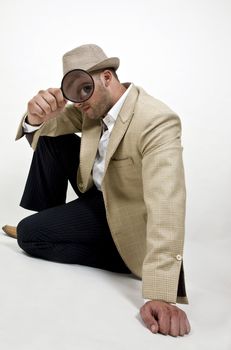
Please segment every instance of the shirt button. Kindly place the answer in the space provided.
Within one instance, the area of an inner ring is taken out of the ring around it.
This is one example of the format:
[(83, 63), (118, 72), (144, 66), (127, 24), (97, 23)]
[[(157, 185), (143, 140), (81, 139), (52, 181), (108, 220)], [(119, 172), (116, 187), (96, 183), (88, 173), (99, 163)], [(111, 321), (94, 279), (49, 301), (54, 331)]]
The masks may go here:
[(176, 257), (177, 260), (180, 261), (182, 260), (182, 256), (178, 254)]

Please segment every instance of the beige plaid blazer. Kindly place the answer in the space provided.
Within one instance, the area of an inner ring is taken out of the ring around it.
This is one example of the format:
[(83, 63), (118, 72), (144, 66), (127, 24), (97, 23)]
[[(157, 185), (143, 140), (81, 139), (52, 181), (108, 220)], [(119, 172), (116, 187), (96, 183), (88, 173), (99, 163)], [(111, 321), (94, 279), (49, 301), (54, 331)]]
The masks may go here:
[[(182, 160), (181, 133), (181, 125), (179, 117), (163, 103), (147, 94), (143, 89), (133, 86), (120, 112), (110, 138), (107, 151), (102, 189), (106, 210), (107, 218), (113, 239), (120, 254), (127, 266), (137, 277), (142, 279), (142, 294), (144, 299), (156, 299), (174, 303), (187, 303), (182, 259), (183, 253), (185, 210), (185, 189), (184, 172)], [(100, 121), (83, 118), (81, 112), (71, 104), (56, 118), (48, 121), (40, 129), (34, 133), (31, 145), (35, 149), (39, 137), (44, 135), (54, 137), (60, 135), (78, 132), (82, 133), (80, 157), (80, 163), (77, 176), (77, 183), (81, 192), (85, 192), (93, 185), (92, 170), (101, 133)], [(24, 135), (21, 122), (17, 133), (16, 140)]]

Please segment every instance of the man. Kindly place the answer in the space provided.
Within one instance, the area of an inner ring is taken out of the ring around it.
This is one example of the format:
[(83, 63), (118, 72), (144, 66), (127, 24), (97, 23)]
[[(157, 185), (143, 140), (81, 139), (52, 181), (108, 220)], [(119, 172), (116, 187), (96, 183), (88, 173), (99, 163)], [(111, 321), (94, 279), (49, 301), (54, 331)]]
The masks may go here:
[[(183, 251), (185, 207), (185, 188), (181, 141), (181, 126), (179, 117), (163, 103), (150, 96), (142, 89), (132, 84), (120, 84), (116, 72), (120, 61), (117, 57), (108, 58), (100, 47), (91, 44), (78, 47), (63, 56), (64, 77), (80, 71), (90, 76), (88, 85), (81, 89), (81, 93), (88, 98), (72, 100), (77, 101), (68, 106), (64, 89), (54, 88), (39, 91), (37, 95), (29, 101), (27, 112), (20, 124), (16, 139), (21, 138), (25, 134), (34, 150), (33, 159), (20, 206), (39, 212), (22, 220), (17, 226), (17, 237), (19, 246), (32, 256), (65, 263), (77, 263), (121, 273), (132, 273), (142, 279), (143, 299), (150, 299), (139, 310), (145, 324), (152, 332), (175, 336), (184, 335), (190, 332), (190, 326), (185, 313), (173, 304), (177, 302), (187, 303), (182, 259)], [(65, 204), (68, 179), (78, 196), (76, 200)], [(75, 86), (69, 94), (77, 94)], [(76, 84), (80, 81), (76, 77), (71, 83)], [(75, 133), (82, 132), (81, 140)], [(65, 86), (71, 85), (69, 80)]]

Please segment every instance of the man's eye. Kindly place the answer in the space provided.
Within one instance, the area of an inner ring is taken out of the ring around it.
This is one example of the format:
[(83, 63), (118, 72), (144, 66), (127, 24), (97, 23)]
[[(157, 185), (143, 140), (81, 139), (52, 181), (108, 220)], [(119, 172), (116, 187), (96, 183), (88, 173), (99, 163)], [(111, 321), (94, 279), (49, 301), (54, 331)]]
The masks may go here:
[(92, 89), (92, 86), (90, 85), (86, 85), (82, 88), (82, 92), (83, 94), (87, 94), (91, 93)]
[(89, 92), (91, 91), (91, 85), (86, 86), (84, 87), (84, 91)]

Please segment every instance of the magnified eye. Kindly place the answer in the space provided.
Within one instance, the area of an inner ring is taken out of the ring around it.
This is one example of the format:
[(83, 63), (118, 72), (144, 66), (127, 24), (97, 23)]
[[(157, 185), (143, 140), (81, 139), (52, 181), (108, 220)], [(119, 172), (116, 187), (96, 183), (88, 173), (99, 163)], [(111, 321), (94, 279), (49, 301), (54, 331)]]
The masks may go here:
[(81, 97), (83, 98), (91, 94), (92, 90), (92, 84), (85, 84), (82, 88), (81, 86), (80, 93)]
[(61, 88), (64, 96), (69, 100), (75, 103), (80, 103), (85, 101), (89, 99), (93, 93), (94, 91), (94, 81), (91, 75), (87, 72), (81, 69), (75, 69), (66, 73), (63, 78), (61, 84)]

